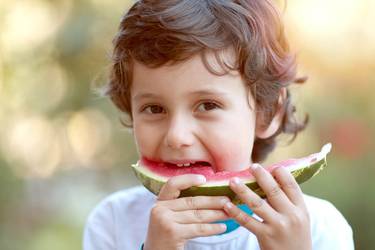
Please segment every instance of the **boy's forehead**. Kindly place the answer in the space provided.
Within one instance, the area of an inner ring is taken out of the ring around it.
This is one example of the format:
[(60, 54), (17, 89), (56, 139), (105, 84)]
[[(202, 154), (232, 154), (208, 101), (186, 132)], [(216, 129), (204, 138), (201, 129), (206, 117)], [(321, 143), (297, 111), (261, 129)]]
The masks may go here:
[[(232, 48), (228, 48), (216, 52), (210, 51), (206, 51), (201, 54), (194, 55), (186, 60), (179, 62), (173, 63), (169, 62), (159, 67), (151, 67), (147, 66), (147, 64), (134, 60), (133, 75), (133, 81), (137, 83), (138, 78), (148, 77), (153, 74), (170, 75), (174, 73), (178, 74), (188, 70), (199, 72), (203, 70), (212, 73), (215, 75), (219, 74), (220, 75), (228, 73), (229, 74), (237, 75), (238, 71), (231, 69), (238, 68), (237, 63), (237, 56)], [(202, 64), (204, 67), (203, 69)]]
[[(147, 97), (147, 93), (171, 94), (175, 95), (180, 94), (186, 95), (195, 93), (204, 94), (215, 93), (220, 94), (228, 91), (228, 86), (232, 91), (238, 87), (232, 86), (233, 82), (242, 81), (238, 71), (233, 71), (222, 75), (215, 74), (208, 70), (202, 59), (201, 55), (196, 55), (182, 63), (165, 65), (154, 68), (149, 67), (139, 62), (134, 61), (133, 76), (131, 90), (132, 100), (139, 99), (138, 96)], [(218, 61), (216, 56), (212, 53), (207, 55), (207, 61), (213, 69), (219, 72), (223, 72), (223, 67)]]

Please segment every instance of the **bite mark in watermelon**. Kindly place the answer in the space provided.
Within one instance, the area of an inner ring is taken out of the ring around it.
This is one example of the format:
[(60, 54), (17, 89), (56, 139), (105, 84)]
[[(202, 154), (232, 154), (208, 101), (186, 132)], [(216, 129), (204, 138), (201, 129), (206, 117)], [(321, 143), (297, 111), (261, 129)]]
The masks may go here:
[[(171, 177), (184, 174), (198, 174), (206, 176), (207, 182), (203, 185), (191, 187), (181, 192), (180, 197), (197, 196), (228, 196), (236, 205), (241, 203), (229, 186), (229, 180), (234, 177), (238, 177), (251, 189), (261, 197), (265, 197), (264, 193), (257, 183), (254, 177), (248, 169), (242, 171), (234, 172), (224, 171), (215, 173), (211, 167), (200, 164), (196, 164), (190, 167), (179, 167), (161, 163), (157, 163), (144, 159), (142, 159), (135, 164), (131, 166), (137, 177), (146, 188), (156, 195), (158, 195), (162, 187)], [(317, 174), (327, 165), (326, 157), (332, 148), (330, 143), (323, 146), (319, 153), (312, 154), (306, 157), (297, 159), (290, 159), (265, 167), (271, 173), (275, 168), (284, 167), (290, 171), (298, 183), (301, 184)]]

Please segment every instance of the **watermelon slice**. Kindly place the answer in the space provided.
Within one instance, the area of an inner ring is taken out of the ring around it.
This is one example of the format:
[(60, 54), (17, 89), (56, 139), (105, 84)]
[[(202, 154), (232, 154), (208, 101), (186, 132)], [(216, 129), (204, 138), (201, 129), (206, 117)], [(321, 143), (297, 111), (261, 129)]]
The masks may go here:
[[(246, 185), (260, 196), (264, 198), (265, 194), (258, 185), (255, 179), (248, 169), (243, 171), (233, 172), (224, 171), (220, 172), (214, 172), (212, 168), (203, 164), (198, 163), (188, 167), (178, 167), (174, 165), (162, 163), (156, 163), (143, 158), (135, 164), (131, 166), (137, 177), (146, 188), (157, 196), (162, 187), (171, 177), (184, 174), (200, 174), (206, 176), (207, 182), (203, 185), (195, 186), (182, 191), (180, 197), (195, 196), (228, 196), (236, 205), (241, 203), (229, 186), (229, 180), (233, 177), (239, 177)], [(331, 149), (330, 143), (323, 146), (320, 153), (312, 154), (306, 157), (298, 159), (290, 159), (265, 167), (268, 171), (272, 172), (275, 168), (284, 167), (290, 171), (298, 183), (302, 183), (308, 180), (317, 174), (327, 165), (326, 158)]]

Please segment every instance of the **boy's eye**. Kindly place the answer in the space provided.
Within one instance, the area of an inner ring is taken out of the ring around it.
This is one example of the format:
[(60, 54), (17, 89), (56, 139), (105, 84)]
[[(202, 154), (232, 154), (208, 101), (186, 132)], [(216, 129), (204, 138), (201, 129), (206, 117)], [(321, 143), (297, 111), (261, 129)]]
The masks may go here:
[(202, 112), (213, 110), (219, 108), (220, 108), (220, 106), (214, 102), (209, 101), (201, 103), (198, 107), (197, 110), (197, 111)]
[(158, 114), (163, 113), (165, 112), (164, 108), (158, 105), (150, 105), (146, 106), (146, 107), (142, 109), (142, 111), (150, 114)]

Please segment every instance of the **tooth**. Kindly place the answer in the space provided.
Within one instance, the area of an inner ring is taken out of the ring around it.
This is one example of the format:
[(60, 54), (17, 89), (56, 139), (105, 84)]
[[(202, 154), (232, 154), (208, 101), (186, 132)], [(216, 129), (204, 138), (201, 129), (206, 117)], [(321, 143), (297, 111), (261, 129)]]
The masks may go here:
[(187, 164), (182, 164), (185, 166), (190, 166), (190, 163), (185, 163)]
[(184, 165), (184, 164), (175, 164), (179, 167), (185, 166)]

